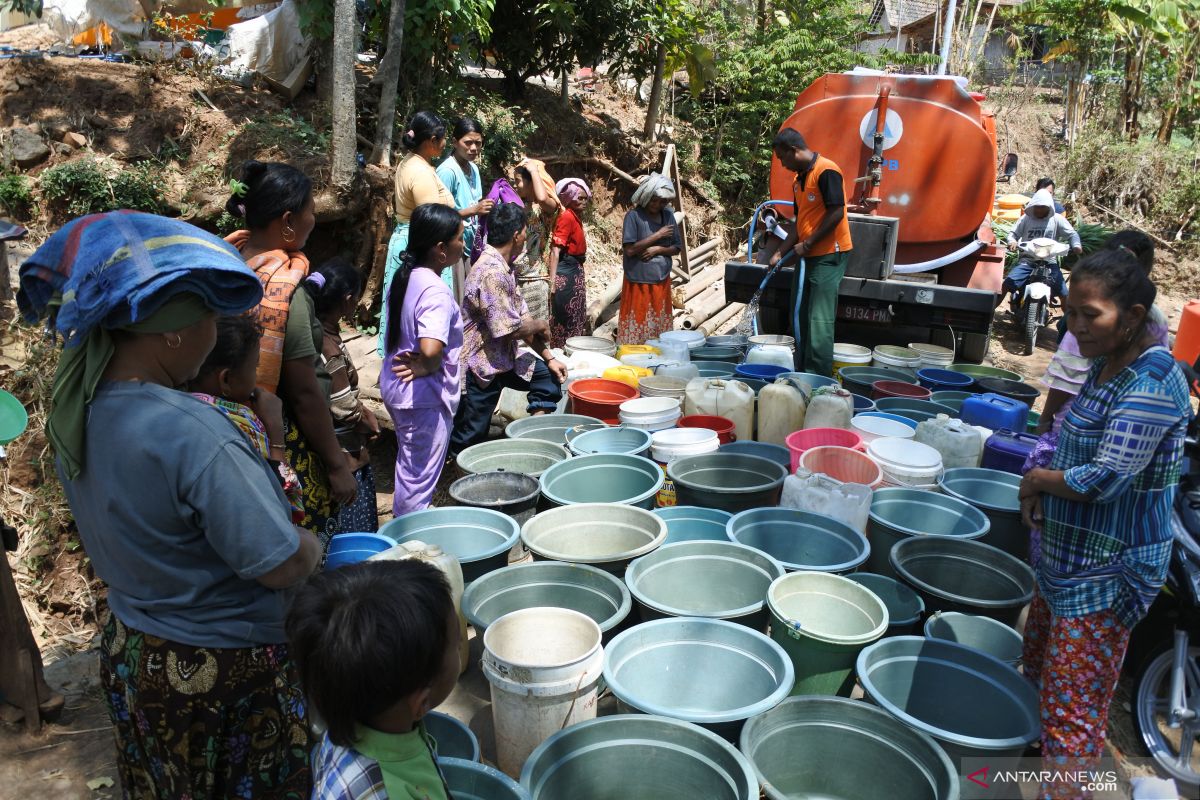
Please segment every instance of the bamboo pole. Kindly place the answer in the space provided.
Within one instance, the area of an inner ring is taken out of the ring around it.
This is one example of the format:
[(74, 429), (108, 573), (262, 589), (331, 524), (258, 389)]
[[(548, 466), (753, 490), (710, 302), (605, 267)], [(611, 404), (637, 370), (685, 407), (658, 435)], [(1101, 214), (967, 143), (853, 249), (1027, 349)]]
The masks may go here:
[(732, 303), (721, 310), (699, 326), (699, 330), (702, 330), (706, 336), (717, 335), (720, 330), (731, 320), (744, 311), (746, 305), (739, 303)]

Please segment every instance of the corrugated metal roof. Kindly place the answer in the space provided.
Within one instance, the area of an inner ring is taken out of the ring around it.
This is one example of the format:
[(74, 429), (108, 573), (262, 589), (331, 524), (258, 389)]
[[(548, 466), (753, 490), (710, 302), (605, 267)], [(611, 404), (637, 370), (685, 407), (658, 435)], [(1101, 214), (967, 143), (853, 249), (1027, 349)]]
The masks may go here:
[(938, 0), (882, 0), (889, 25), (893, 28), (902, 28), (936, 13), (939, 5)]

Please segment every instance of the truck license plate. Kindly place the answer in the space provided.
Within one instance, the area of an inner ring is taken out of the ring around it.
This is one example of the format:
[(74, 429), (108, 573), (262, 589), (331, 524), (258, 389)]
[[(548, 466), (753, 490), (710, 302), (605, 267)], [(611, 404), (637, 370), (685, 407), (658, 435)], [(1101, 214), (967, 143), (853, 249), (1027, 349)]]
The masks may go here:
[(837, 315), (839, 319), (855, 322), (889, 323), (893, 317), (888, 307), (880, 307), (876, 308), (854, 305), (839, 305)]

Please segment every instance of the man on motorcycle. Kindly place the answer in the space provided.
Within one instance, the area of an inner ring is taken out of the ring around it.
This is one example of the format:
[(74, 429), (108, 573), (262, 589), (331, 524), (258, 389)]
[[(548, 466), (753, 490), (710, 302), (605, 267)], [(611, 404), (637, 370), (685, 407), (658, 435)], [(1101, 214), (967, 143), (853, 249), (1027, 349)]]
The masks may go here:
[[(1038, 238), (1047, 238), (1068, 242), (1076, 254), (1082, 253), (1080, 236), (1065, 217), (1055, 213), (1053, 196), (1045, 189), (1039, 189), (1026, 205), (1024, 213), (1007, 237), (1007, 244), (1010, 249), (1015, 249), (1019, 241), (1027, 241)], [(1026, 258), (1022, 257), (1005, 278), (1001, 298), (1015, 292), (1021, 291), (1032, 273), (1032, 263)], [(1055, 296), (1062, 297), (1066, 295), (1064, 280), (1060, 266), (1054, 263), (1052, 270), (1053, 291)]]

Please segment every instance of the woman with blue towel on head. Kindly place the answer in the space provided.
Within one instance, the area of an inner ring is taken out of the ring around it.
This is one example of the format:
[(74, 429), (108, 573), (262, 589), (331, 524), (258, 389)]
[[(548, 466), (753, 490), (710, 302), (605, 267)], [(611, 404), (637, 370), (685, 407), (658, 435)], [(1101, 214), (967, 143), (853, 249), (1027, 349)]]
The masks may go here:
[(58, 470), (85, 549), (97, 575), (107, 584), (110, 611), (100, 642), (101, 679), (117, 742), (117, 769), (126, 798), (306, 797), (311, 789), (310, 739), (305, 700), (284, 634), (285, 590), (301, 582), (317, 565), (322, 548), (313, 535), (291, 525), (289, 504), (266, 462), (231, 421), (215, 407), (177, 389), (195, 377), (215, 343), (217, 315), (241, 314), (260, 303), (262, 284), (227, 243), (182, 221), (120, 210), (77, 219), (55, 233), (21, 268), (20, 308), (29, 322), (43, 316), (55, 294), (62, 300), (55, 325), (66, 340), (54, 384), (47, 435), (56, 452)]

